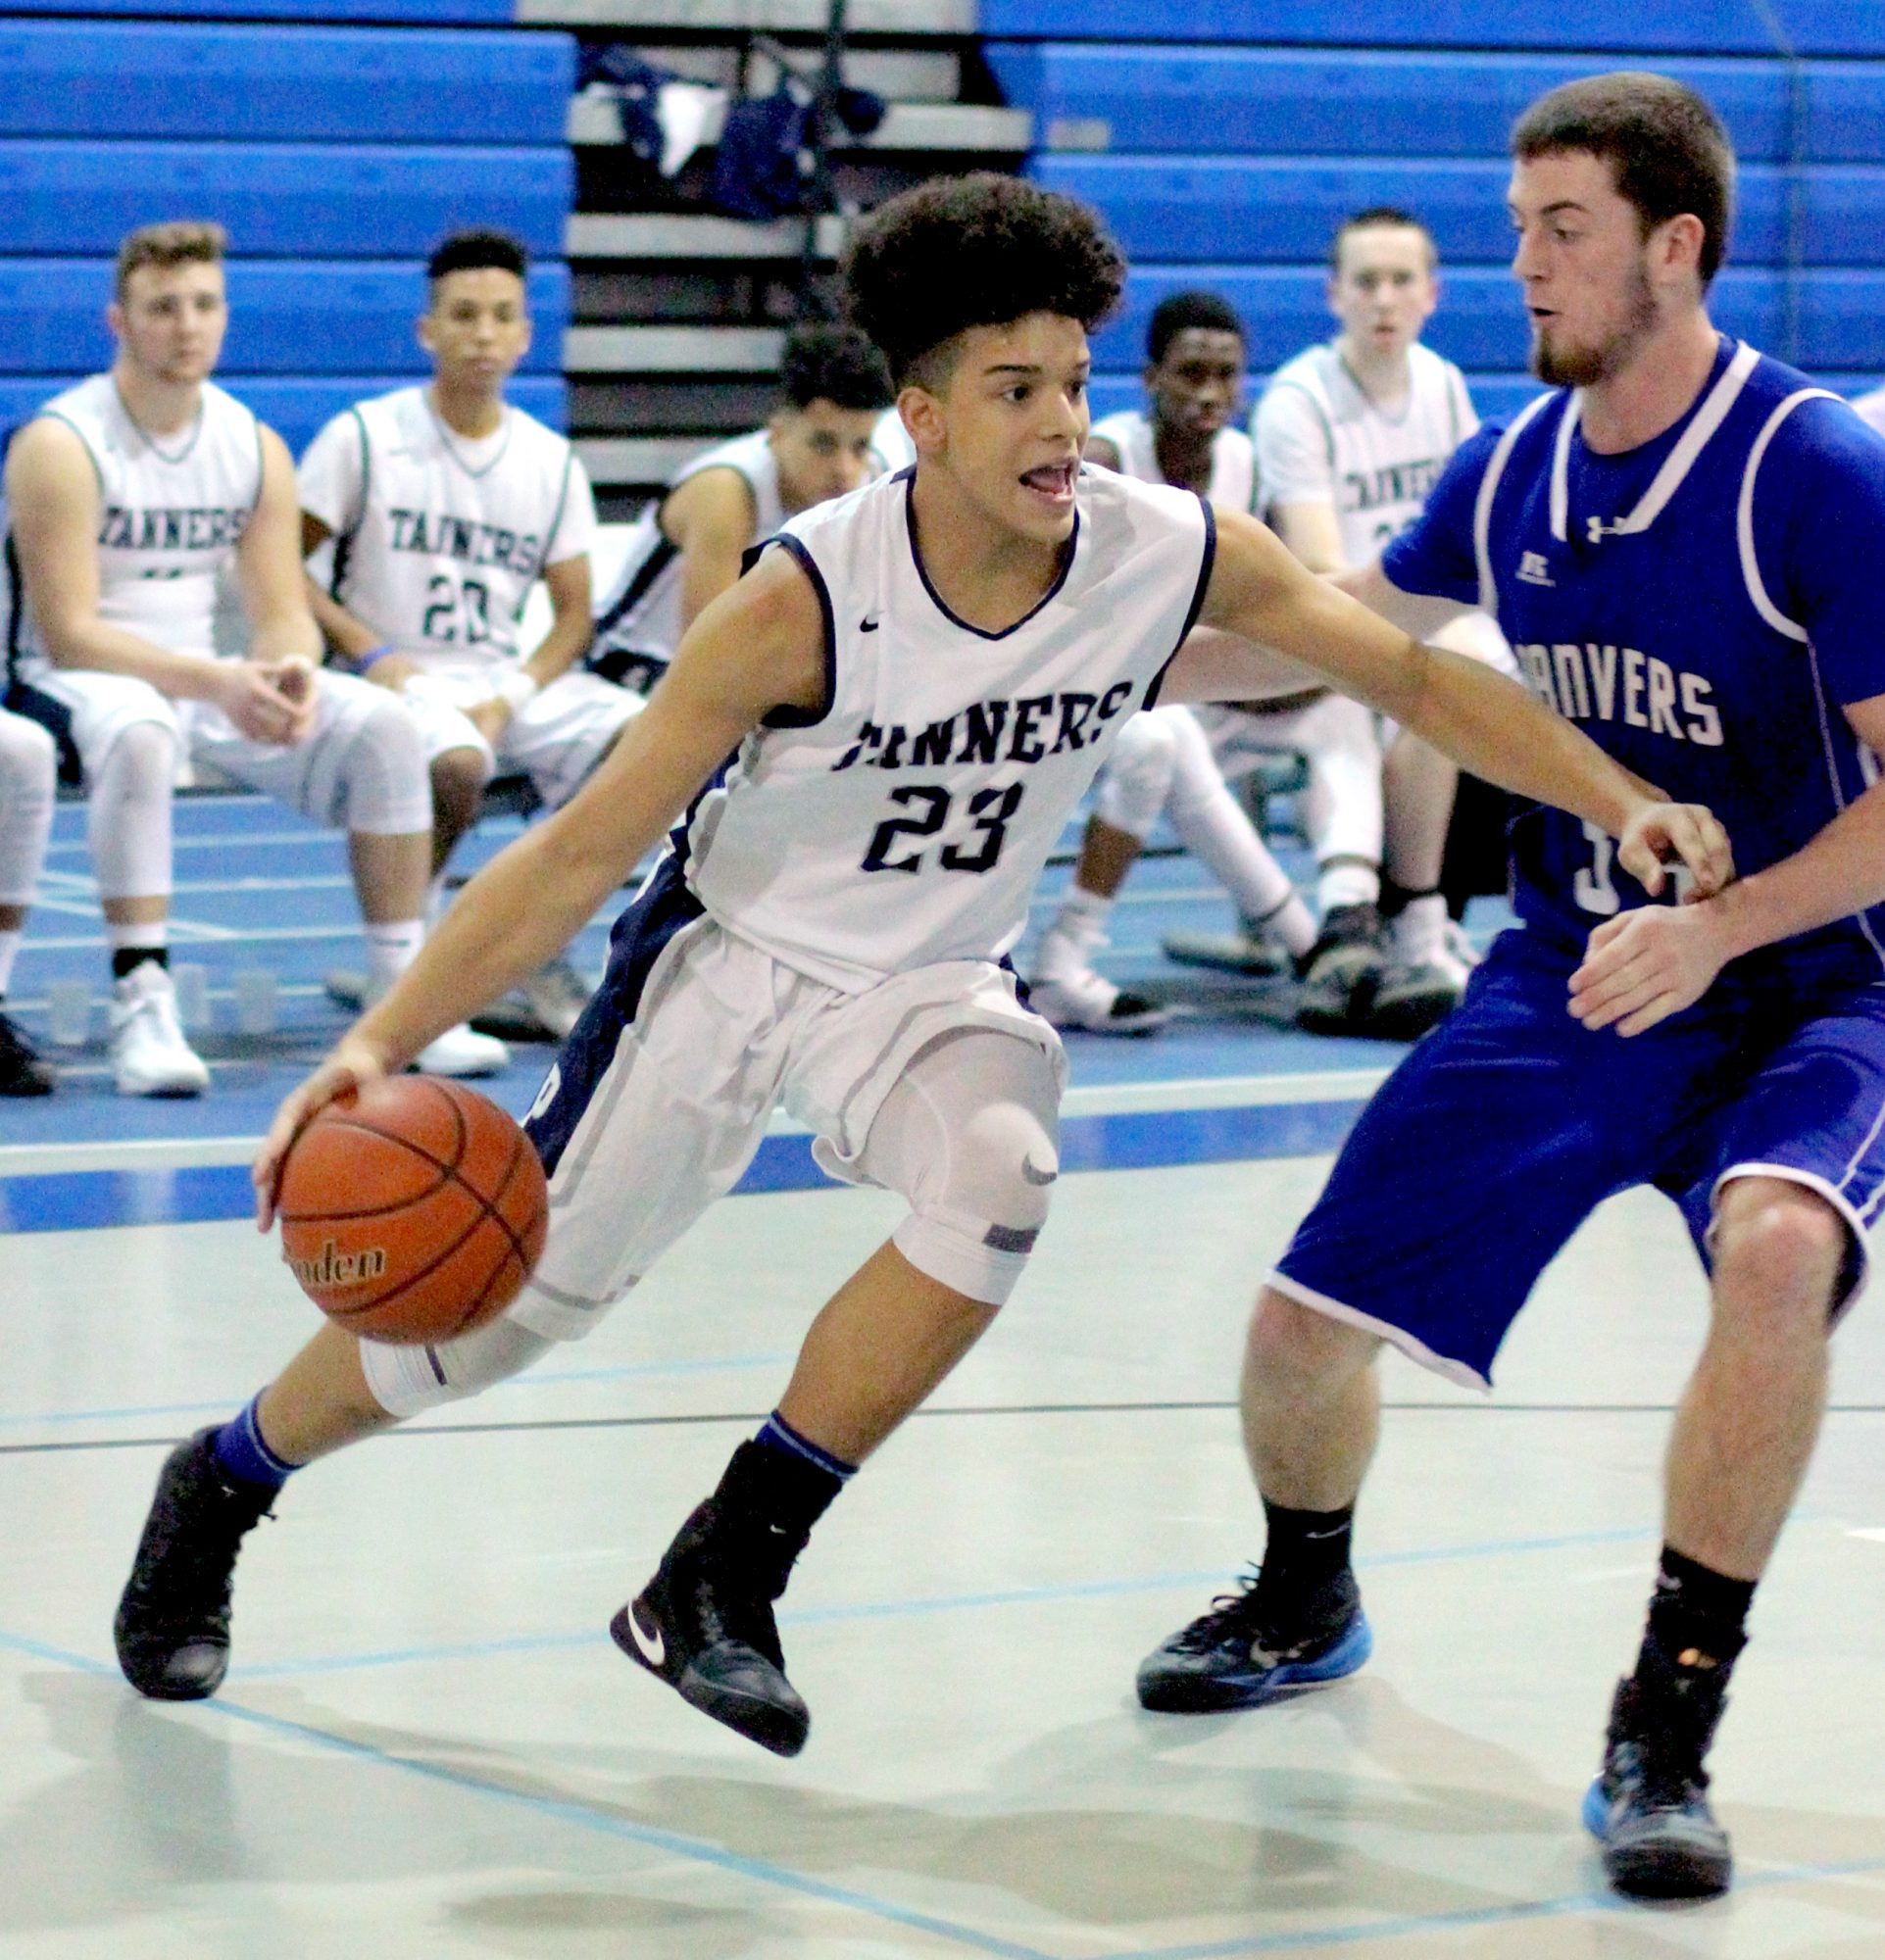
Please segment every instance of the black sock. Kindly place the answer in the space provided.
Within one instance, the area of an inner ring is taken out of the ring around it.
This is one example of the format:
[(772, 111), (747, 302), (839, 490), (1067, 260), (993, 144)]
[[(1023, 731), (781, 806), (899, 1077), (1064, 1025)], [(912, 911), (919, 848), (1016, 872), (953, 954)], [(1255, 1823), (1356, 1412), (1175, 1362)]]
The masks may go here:
[(1414, 901), (1440, 895), (1440, 887), (1434, 886), (1417, 890), (1404, 887), (1383, 873), (1381, 881), (1381, 892), (1378, 907), (1382, 919), (1390, 919), (1396, 916)]
[(773, 1433), (780, 1420), (775, 1415), (756, 1439), (741, 1444), (732, 1456), (714, 1495), (714, 1536), (734, 1556), (757, 1565), (759, 1579), (772, 1597), (782, 1592), (793, 1561), (809, 1540), (811, 1531), (842, 1490), (853, 1466), (836, 1467), (837, 1459), (782, 1446)]
[(140, 965), (149, 960), (168, 970), (170, 962), (168, 946), (132, 946), (116, 949), (112, 955), (112, 971), (114, 980), (121, 980), (126, 977)]
[(1318, 1600), (1349, 1569), (1352, 1545), (1353, 1506), (1322, 1512), (1285, 1508), (1264, 1499), (1268, 1535), (1258, 1587), (1258, 1598), (1285, 1620)]
[[(1726, 1674), (1746, 1642), (1745, 1623), (1756, 1588), (1755, 1582), (1732, 1579), (1689, 1558), (1664, 1544), (1645, 1638), (1645, 1649), (1653, 1642), (1666, 1665), (1680, 1672)], [(1639, 1658), (1637, 1678), (1644, 1681), (1656, 1671)]]

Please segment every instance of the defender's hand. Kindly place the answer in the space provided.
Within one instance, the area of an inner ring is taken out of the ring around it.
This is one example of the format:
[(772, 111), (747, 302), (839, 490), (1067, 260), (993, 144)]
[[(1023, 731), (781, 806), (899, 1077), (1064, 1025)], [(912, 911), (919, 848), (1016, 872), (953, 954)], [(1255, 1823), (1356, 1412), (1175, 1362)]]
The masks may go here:
[(1666, 865), (1678, 862), (1688, 868), (1694, 883), (1682, 902), (1691, 905), (1713, 896), (1730, 884), (1735, 875), (1730, 842), (1722, 825), (1707, 808), (1699, 805), (1653, 803), (1640, 808), (1627, 823), (1618, 842), (1618, 862), (1653, 898), (1662, 893)]
[(1637, 1035), (1701, 1000), (1729, 956), (1716, 907), (1698, 905), (1684, 907), (1654, 906), (1638, 908), (1603, 923), (1591, 935), (1583, 962), (1570, 977), (1569, 1012), (1585, 1027), (1595, 1031), (1612, 1026), (1622, 1038)]
[(331, 1102), (389, 1074), (387, 1062), (376, 1047), (350, 1031), (310, 1076), (281, 1102), (252, 1166), (252, 1178), (256, 1191), (256, 1218), (259, 1231), (267, 1232), (273, 1222), (277, 1188), (285, 1155), (295, 1138), (318, 1111)]

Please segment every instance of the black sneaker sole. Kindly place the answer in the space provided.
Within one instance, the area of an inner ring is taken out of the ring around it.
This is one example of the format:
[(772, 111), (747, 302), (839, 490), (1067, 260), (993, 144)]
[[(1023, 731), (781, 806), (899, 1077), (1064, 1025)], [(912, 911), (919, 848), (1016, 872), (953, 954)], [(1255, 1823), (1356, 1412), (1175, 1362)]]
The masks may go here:
[[(704, 1679), (689, 1661), (677, 1673), (670, 1673), (665, 1656), (659, 1661), (646, 1651), (635, 1608), (642, 1606), (649, 1621), (658, 1617), (642, 1595), (621, 1608), (610, 1621), (610, 1635), (616, 1645), (642, 1668), (674, 1690), (687, 1704), (772, 1753), (789, 1758), (801, 1753), (809, 1737), (810, 1716)], [(653, 1638), (666, 1641), (658, 1628)]]

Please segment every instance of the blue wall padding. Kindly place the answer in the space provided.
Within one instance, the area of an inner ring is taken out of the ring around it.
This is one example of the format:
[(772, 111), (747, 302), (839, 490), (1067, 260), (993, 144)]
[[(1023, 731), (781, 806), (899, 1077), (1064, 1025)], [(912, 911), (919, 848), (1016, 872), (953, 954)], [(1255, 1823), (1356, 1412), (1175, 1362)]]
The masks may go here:
[(273, 19), (298, 23), (346, 22), (477, 25), (509, 25), (515, 21), (515, 0), (12, 0), (9, 12), (39, 15), (134, 16), (183, 20), (235, 19)]
[[(1421, 218), (1435, 234), (1443, 262), (1498, 262), (1510, 256), (1513, 237), (1505, 205), (1510, 167), (1503, 161), (1344, 158), (1110, 157), (1053, 154), (1036, 157), (1029, 172), (1037, 181), (1099, 206), (1129, 256), (1284, 264), (1319, 261), (1339, 221), (1356, 211), (1381, 205), (1404, 207)], [(1876, 265), (1885, 251), (1885, 167), (1825, 165), (1803, 172), (1804, 259), (1817, 266)], [(1738, 211), (1730, 257), (1744, 266), (1785, 263), (1788, 173), (1771, 166), (1751, 166), (1740, 172)]]
[[(394, 372), (425, 362), (415, 341), (415, 319), (425, 304), (423, 264), (314, 264), (233, 261), (227, 268), (231, 318), (223, 361), (229, 370), (252, 374)], [(113, 292), (113, 265), (106, 260), (0, 260), (0, 372), (26, 374), (86, 372), (109, 365), (113, 346), (102, 316)], [(535, 336), (524, 370), (554, 374), (561, 370), (562, 337), (570, 316), (570, 273), (561, 262), (534, 265), (528, 282)]]
[[(1336, 331), (1325, 307), (1323, 274), (1315, 269), (1221, 265), (1138, 267), (1131, 274), (1121, 315), (1094, 337), (1096, 369), (1130, 372), (1141, 366), (1150, 312), (1170, 292), (1199, 286), (1218, 293), (1237, 309), (1248, 325), (1252, 366), (1265, 368)], [(1518, 371), (1525, 366), (1529, 337), (1513, 279), (1501, 269), (1459, 268), (1444, 275), (1442, 303), (1425, 335), (1431, 345), (1469, 371)], [(1807, 271), (1801, 282), (1802, 366), (1811, 371), (1879, 368), (1885, 317), (1885, 271)], [(1777, 271), (1728, 269), (1715, 283), (1711, 313), (1722, 328), (1769, 348), (1781, 344), (1785, 280)]]
[(467, 225), (493, 225), (517, 233), (536, 254), (561, 258), (573, 190), (573, 166), (563, 148), (416, 148), (59, 141), (29, 139), (0, 142), (0, 253), (84, 255), (114, 252), (124, 234), (144, 223), (179, 218), (214, 219), (228, 227), (232, 252), (246, 256), (393, 257), (425, 255), (443, 232)]
[[(1196, 41), (1268, 44), (1592, 50), (1640, 55), (1656, 53), (1774, 53), (1775, 36), (1754, 0), (1725, 0), (1711, 7), (1697, 0), (1563, 0), (1547, 11), (1513, 5), (1511, 0), (1373, 0), (1364, 7), (1347, 0), (980, 0), (979, 28), (988, 37), (1065, 38), (1109, 41)], [(1885, 7), (1876, 0), (1772, 0), (1772, 12), (1794, 47), (1805, 56), (1885, 56)]]
[(289, 34), (276, 27), (13, 21), (0, 24), (0, 136), (92, 135), (119, 141), (147, 137), (198, 137), (223, 143), (246, 140), (562, 145), (574, 78), (574, 42), (561, 34), (307, 27)]
[[(428, 377), (410, 371), (384, 376), (356, 376), (307, 379), (221, 374), (216, 378), (282, 436), (298, 457), (322, 425), (359, 401)], [(74, 375), (31, 379), (0, 378), (0, 431), (11, 431), (35, 414), (44, 403), (79, 377)], [(508, 391), (511, 401), (553, 427), (567, 427), (567, 390), (561, 377), (521, 377)]]

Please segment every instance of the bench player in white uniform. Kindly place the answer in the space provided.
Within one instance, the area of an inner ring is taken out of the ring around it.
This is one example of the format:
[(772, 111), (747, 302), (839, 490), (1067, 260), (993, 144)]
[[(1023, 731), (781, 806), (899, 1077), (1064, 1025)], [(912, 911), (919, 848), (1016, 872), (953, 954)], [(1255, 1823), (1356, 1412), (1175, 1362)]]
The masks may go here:
[[(1128, 1036), (1153, 1031), (1166, 1019), (1162, 1008), (1107, 980), (1093, 965), (1116, 895), (1163, 809), (1187, 848), (1224, 882), (1243, 914), (1296, 955), (1306, 954), (1316, 937), (1310, 913), (1224, 781), (1193, 710), (1172, 705), (1133, 716), (1099, 781), (1096, 803), (1067, 895), (1036, 955), (1031, 1004), (1059, 1027)], [(1251, 437), (1234, 424), (1244, 399), (1247, 336), (1237, 313), (1215, 294), (1180, 291), (1161, 302), (1149, 322), (1145, 383), (1152, 414), (1122, 411), (1094, 423), (1085, 451), (1087, 462), (1146, 481), (1188, 488), (1221, 508), (1253, 512), (1258, 500)]]
[[(90, 793), (89, 841), (113, 956), (112, 1058), (122, 1095), (195, 1095), (208, 1086), (208, 1070), (183, 1039), (167, 966), (173, 788), (180, 760), (208, 766), (346, 831), (372, 964), (386, 984), (408, 963), (421, 944), (431, 819), (422, 754), (410, 715), (364, 682), (317, 671), (321, 639), (303, 596), (292, 465), (281, 440), (210, 380), (227, 322), (219, 226), (183, 223), (133, 232), (121, 250), (111, 323), (119, 348), (113, 368), (58, 396), (14, 438), (6, 464), (11, 558), (19, 569), (10, 645), (19, 649), (12, 701), (67, 742)], [(246, 658), (217, 659), (211, 634), (218, 579), (227, 571), (237, 583), (250, 636)], [(421, 1065), (449, 1060), (454, 1037), (443, 1032)]]
[(528, 1126), (551, 1173), (552, 1226), (543, 1262), (507, 1316), (431, 1349), (362, 1343), (330, 1325), (236, 1419), (179, 1446), (165, 1467), (116, 1624), (120, 1664), (146, 1695), (192, 1699), (215, 1691), (227, 1662), (230, 1571), (241, 1537), (294, 1468), (402, 1418), (476, 1392), (597, 1323), (745, 1167), (779, 1102), (813, 1128), (818, 1160), (837, 1176), (905, 1194), (911, 1214), (817, 1317), (779, 1409), (733, 1459), (612, 1630), (621, 1647), (708, 1713), (782, 1755), (803, 1746), (810, 1716), (784, 1673), (772, 1607), (813, 1527), (852, 1472), (953, 1368), (1008, 1299), (1045, 1220), (1056, 1174), (1062, 1047), (1003, 965), (1047, 855), (1130, 713), (1162, 691), (1193, 698), (1243, 692), (1257, 640), (1296, 653), (1493, 773), (1622, 835), (1621, 858), (1654, 879), (1657, 849), (1677, 841), (1708, 887), (1716, 875), (1707, 814), (1664, 808), (1513, 682), (1416, 644), (1305, 571), (1254, 518), (1082, 465), (1089, 328), (1117, 300), (1125, 268), (1090, 211), (1022, 180), (989, 174), (927, 183), (886, 204), (858, 229), (846, 271), (855, 315), (890, 360), (918, 466), (800, 516), (688, 633), (668, 675), (590, 785), (478, 874), (403, 981), (284, 1104), (255, 1171), (264, 1220), (286, 1138), (315, 1105), (387, 1069), (561, 944), (677, 819), (675, 843), (617, 927), (610, 972), (536, 1101)]
[[(299, 465), (303, 552), (326, 558), (324, 582), (310, 577), (310, 603), (335, 656), (376, 684), (399, 691), (421, 718), (432, 783), (434, 906), (452, 850), (477, 817), (485, 786), (496, 772), (526, 774), (546, 808), (560, 808), (594, 768), (641, 701), (575, 665), (590, 645), (590, 555), (597, 525), (588, 478), (569, 440), (504, 399), (505, 386), (531, 345), (524, 248), (505, 233), (471, 230), (445, 238), (427, 263), (428, 304), (418, 333), (433, 364), (433, 381), (362, 402), (322, 428)], [(524, 982), (525, 1015), (556, 1039), (568, 1034), (589, 992), (561, 956)], [(526, 660), (518, 642), (525, 602), (540, 578), (550, 597), (552, 626)], [(489, 1042), (493, 1068), (506, 1061), (501, 1044)]]
[[(1331, 245), (1329, 303), (1343, 329), (1333, 342), (1312, 348), (1276, 369), (1252, 421), (1266, 515), (1287, 546), (1313, 569), (1327, 574), (1366, 563), (1415, 516), (1454, 450), (1479, 426), (1462, 373), (1418, 340), (1439, 300), (1434, 245), (1425, 227), (1404, 211), (1377, 207), (1339, 226)], [(1226, 761), (1249, 743), (1303, 748), (1313, 760), (1325, 742), (1336, 749), (1320, 891), (1326, 945), (1305, 988), (1302, 1014), (1311, 1025), (1402, 1037), (1417, 1035), (1457, 1002), (1468, 971), (1463, 942), (1452, 934), (1438, 884), (1458, 772), (1429, 746), (1407, 736), (1390, 736), (1382, 762), (1376, 729), (1357, 723), (1351, 704), (1324, 699), (1293, 710), (1278, 706), (1255, 719), (1219, 709), (1205, 717)], [(1444, 644), (1513, 668), (1495, 630), (1482, 618), (1457, 622)], [(1382, 968), (1380, 911), (1391, 914)]]
[(57, 747), (45, 729), (31, 719), (0, 710), (0, 1097), (30, 1098), (51, 1094), (56, 1080), (4, 1006), (49, 838), (57, 779)]
[(854, 327), (817, 322), (793, 328), (782, 349), (779, 405), (764, 427), (713, 447), (687, 465), (637, 522), (619, 570), (597, 607), (592, 670), (645, 692), (664, 671), (682, 636), (705, 608), (737, 580), (745, 554), (795, 515), (857, 488), (883, 466), (872, 450), (872, 426), (892, 392), (880, 353)]

